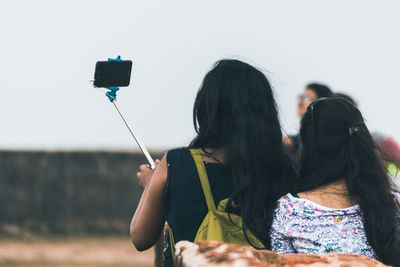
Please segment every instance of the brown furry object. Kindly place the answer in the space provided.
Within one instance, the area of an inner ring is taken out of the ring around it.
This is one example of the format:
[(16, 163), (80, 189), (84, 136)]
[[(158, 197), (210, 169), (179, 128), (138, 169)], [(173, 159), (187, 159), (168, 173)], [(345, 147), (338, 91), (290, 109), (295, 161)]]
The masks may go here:
[(345, 267), (356, 266), (381, 266), (387, 266), (373, 259), (361, 255), (341, 254), (331, 253), (323, 255), (301, 254), (278, 254), (268, 250), (257, 250), (251, 247), (245, 247), (233, 244), (229, 244), (217, 241), (201, 241), (194, 243), (186, 241), (181, 241), (176, 244), (176, 256), (175, 267), (219, 267), (232, 266), (237, 267), (260, 266), (294, 266), (298, 267), (303, 266), (310, 266), (314, 267), (321, 266), (341, 266)]

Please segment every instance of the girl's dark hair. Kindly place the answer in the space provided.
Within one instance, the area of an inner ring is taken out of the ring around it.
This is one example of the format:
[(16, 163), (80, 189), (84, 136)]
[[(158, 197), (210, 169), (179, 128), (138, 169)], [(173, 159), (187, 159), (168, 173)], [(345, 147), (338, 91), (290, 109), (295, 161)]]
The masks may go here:
[(317, 83), (311, 83), (306, 86), (306, 89), (310, 89), (310, 90), (314, 91), (317, 96), (317, 98), (327, 97), (331, 97), (333, 93), (332, 93), (331, 89), (327, 86), (323, 84)]
[(385, 169), (379, 158), (379, 151), (372, 138), (365, 124), (361, 113), (352, 103), (345, 99), (332, 97), (319, 99), (310, 104), (302, 119), (300, 131), (303, 147), (300, 159), (300, 178), (295, 192), (307, 191), (345, 178), (349, 197), (354, 201), (358, 203), (361, 209), (364, 227), (368, 242), (383, 263), (400, 266), (400, 248), (398, 222), (398, 207), (391, 190), (391, 185)]
[(357, 107), (358, 105), (356, 101), (349, 95), (344, 93), (334, 93), (332, 96), (334, 97), (341, 98), (345, 99), (355, 106)]
[(289, 191), (296, 174), (284, 151), (282, 144), (282, 136), (277, 109), (270, 83), (262, 72), (250, 65), (240, 61), (230, 59), (218, 61), (206, 75), (196, 97), (193, 113), (193, 120), (197, 135), (189, 146), (193, 148), (212, 149), (222, 149), (225, 153), (224, 163), (229, 167), (232, 180), (232, 192), (227, 210), (233, 211), (238, 204), (243, 223), (243, 228), (246, 238), (248, 229), (264, 244), (266, 248), (270, 248), (270, 237), (269, 233), (277, 200)]

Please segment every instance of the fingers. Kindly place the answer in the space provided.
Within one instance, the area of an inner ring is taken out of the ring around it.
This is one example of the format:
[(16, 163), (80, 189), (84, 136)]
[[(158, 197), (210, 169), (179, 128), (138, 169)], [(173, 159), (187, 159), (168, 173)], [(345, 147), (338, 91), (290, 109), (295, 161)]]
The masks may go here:
[(158, 159), (156, 159), (155, 162), (155, 168), (157, 168), (160, 164), (160, 160)]
[[(154, 171), (154, 170), (151, 169), (149, 164), (141, 164), (139, 167), (140, 170), (136, 175), (138, 179), (139, 184), (141, 187), (145, 187), (149, 182), (151, 178)], [(160, 165), (160, 160), (157, 159), (155, 162), (155, 168)]]
[(145, 185), (142, 178), (143, 178), (142, 176), (142, 172), (137, 172), (137, 176), (138, 180), (137, 178), (139, 186), (143, 188), (145, 187)]
[(150, 169), (150, 168), (149, 164), (144, 164), (140, 165), (140, 171), (144, 172), (145, 171)]

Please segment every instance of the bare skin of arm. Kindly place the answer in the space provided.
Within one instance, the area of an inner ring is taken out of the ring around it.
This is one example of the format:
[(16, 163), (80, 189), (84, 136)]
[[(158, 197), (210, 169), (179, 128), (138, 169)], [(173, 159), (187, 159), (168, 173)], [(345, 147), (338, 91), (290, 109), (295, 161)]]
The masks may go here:
[(163, 206), (163, 195), (167, 179), (167, 165), (166, 156), (164, 156), (159, 164), (156, 163), (156, 167), (153, 172), (147, 165), (141, 165), (140, 168), (141, 171), (137, 174), (141, 184), (145, 186), (138, 206), (130, 224), (130, 235), (133, 243), (138, 251), (143, 251), (152, 247), (156, 243), (159, 238), (165, 222)]
[[(138, 251), (142, 251), (151, 248), (158, 240), (165, 223), (165, 219), (162, 201), (163, 196), (167, 179), (168, 170), (167, 166), (166, 155), (162, 159), (160, 164), (157, 160), (155, 171), (150, 170), (149, 165), (141, 165), (140, 170), (137, 174), (139, 180), (139, 184), (144, 187), (144, 189), (138, 206), (130, 224), (130, 235), (133, 243)], [(208, 152), (212, 154), (213, 157), (205, 156), (203, 150), (200, 151), (204, 160), (208, 162), (223, 162), (224, 158), (223, 150), (207, 149)]]

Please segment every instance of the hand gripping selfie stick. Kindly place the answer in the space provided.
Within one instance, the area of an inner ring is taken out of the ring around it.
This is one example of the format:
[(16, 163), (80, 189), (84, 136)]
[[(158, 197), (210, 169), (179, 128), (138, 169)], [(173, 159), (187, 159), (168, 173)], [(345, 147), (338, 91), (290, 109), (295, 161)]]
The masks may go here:
[[(154, 169), (155, 167), (155, 163), (150, 154), (144, 145), (141, 141), (138, 136), (137, 137), (128, 123), (125, 119), (118, 106), (116, 103), (116, 97), (117, 97), (116, 93), (119, 89), (119, 87), (104, 87), (109, 90), (106, 94), (106, 95), (110, 101), (111, 102), (112, 102), (131, 134), (141, 150), (144, 154), (146, 158), (150, 165), (151, 169), (155, 170)], [(122, 61), (121, 57), (119, 55), (116, 59), (108, 58), (108, 61)]]

